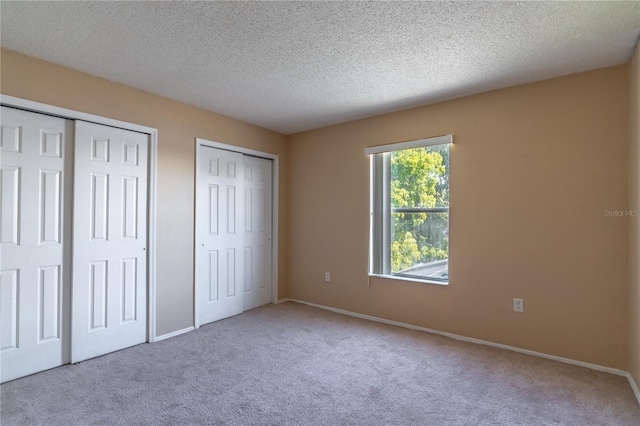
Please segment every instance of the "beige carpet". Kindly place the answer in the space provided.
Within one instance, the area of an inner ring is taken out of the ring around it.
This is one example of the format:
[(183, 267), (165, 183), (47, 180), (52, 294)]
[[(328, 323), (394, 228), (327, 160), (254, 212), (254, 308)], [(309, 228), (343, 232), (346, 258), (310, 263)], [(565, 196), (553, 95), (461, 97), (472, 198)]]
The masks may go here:
[(229, 319), (205, 326), (196, 331), (153, 344), (145, 344), (78, 364), (60, 367), (0, 386), (2, 425), (29, 424), (103, 424), (158, 425), (199, 424), (257, 425), (640, 425), (640, 408), (625, 378), (534, 357), (344, 316), (293, 303), (266, 306)]

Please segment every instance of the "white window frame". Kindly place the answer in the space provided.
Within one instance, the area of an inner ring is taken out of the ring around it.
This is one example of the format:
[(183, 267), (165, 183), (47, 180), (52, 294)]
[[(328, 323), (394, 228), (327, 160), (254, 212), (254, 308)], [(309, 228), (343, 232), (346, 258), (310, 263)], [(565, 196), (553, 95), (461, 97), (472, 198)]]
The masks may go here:
[(391, 273), (391, 256), (390, 252), (391, 236), (390, 169), (390, 157), (387, 153), (403, 150), (438, 145), (453, 144), (453, 136), (451, 134), (441, 136), (365, 148), (365, 154), (370, 155), (370, 234), (369, 257), (369, 276), (420, 282), (442, 285), (448, 285), (449, 280), (438, 280), (395, 274)]

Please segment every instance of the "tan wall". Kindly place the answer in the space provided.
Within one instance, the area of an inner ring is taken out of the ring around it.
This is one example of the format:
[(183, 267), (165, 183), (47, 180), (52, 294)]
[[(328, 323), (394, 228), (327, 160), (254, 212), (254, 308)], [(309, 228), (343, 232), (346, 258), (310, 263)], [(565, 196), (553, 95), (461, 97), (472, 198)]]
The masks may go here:
[[(193, 216), (194, 138), (200, 137), (281, 155), (279, 295), (322, 304), (626, 370), (628, 353), (635, 380), (640, 384), (638, 286), (637, 263), (628, 270), (627, 249), (628, 219), (604, 216), (604, 210), (623, 210), (638, 205), (638, 191), (630, 188), (631, 197), (627, 205), (627, 139), (638, 153), (638, 48), (631, 69), (631, 100), (629, 104), (626, 65), (525, 85), (294, 135), (287, 139), (281, 135), (187, 105), (2, 49), (0, 93), (144, 125), (159, 128), (157, 334), (162, 335), (193, 324)], [(448, 287), (378, 279), (366, 286), (368, 219), (368, 160), (363, 151), (366, 146), (444, 134), (453, 132), (451, 195), (451, 283)], [(525, 298), (525, 314), (515, 314), (510, 310), (512, 297)], [(637, 221), (632, 226), (631, 250), (638, 250)], [(631, 184), (638, 184), (638, 162), (631, 162)], [(631, 282), (630, 324), (628, 328), (627, 282)], [(332, 283), (324, 283), (324, 271), (332, 272)], [(627, 116), (631, 116), (631, 138), (627, 138)], [(627, 332), (632, 336), (629, 351)]]
[[(73, 70), (2, 49), (1, 54), (1, 93), (26, 99), (147, 126), (158, 129), (157, 268), (157, 334), (161, 335), (193, 325), (193, 242), (194, 210), (194, 161), (195, 138), (198, 137), (272, 153), (280, 155), (281, 164), (287, 164), (286, 138), (282, 135), (181, 103)], [(287, 289), (286, 273), (287, 257), (286, 242), (287, 168), (281, 167), (280, 208), (279, 297), (285, 297)]]
[[(628, 67), (624, 65), (505, 89), (289, 136), (289, 217), (289, 297), (573, 359), (626, 370), (628, 353), (628, 291), (627, 218), (606, 217), (603, 210), (624, 210), (627, 205), (628, 101)], [(369, 162), (363, 151), (368, 146), (440, 135), (453, 132), (455, 141), (451, 151), (450, 286), (441, 286), (375, 278), (367, 288)], [(512, 297), (524, 298), (525, 313), (512, 312)], [(331, 271), (332, 283), (324, 283), (324, 271)]]
[[(640, 217), (630, 216), (629, 243), (629, 262), (630, 266), (629, 287), (629, 370), (638, 386), (640, 386)], [(640, 41), (636, 46), (629, 68), (629, 81), (630, 85), (629, 98), (629, 157), (630, 161), (629, 168), (629, 210), (640, 211)]]

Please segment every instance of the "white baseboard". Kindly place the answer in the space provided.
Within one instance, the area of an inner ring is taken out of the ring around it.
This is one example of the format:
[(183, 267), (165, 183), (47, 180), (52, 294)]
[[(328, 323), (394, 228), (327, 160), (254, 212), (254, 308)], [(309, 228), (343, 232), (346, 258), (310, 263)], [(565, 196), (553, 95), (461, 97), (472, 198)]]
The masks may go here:
[(639, 404), (640, 404), (640, 391), (634, 379), (629, 372), (626, 375), (632, 389), (637, 399)]
[(196, 329), (192, 326), (186, 328), (169, 333), (159, 336), (156, 337), (153, 342), (157, 342), (163, 340), (183, 334), (193, 331)]
[[(633, 380), (628, 372), (613, 368), (543, 353), (511, 346), (478, 339), (409, 324), (353, 312), (332, 307), (294, 299), (281, 299), (279, 303), (290, 301), (350, 316), (382, 323), (443, 336), (462, 341), (494, 347), (538, 357), (548, 359), (612, 374), (627, 377), (632, 382)], [(631, 385), (638, 397), (638, 388), (634, 387), (635, 383)], [(640, 404), (640, 396), (638, 399)]]

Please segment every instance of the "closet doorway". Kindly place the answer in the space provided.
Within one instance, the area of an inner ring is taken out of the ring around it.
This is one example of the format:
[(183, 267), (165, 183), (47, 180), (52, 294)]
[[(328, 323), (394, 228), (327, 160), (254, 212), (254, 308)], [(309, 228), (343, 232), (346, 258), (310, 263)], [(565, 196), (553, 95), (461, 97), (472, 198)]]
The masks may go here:
[(277, 302), (277, 226), (277, 156), (213, 142), (196, 139), (196, 202), (195, 225), (195, 297), (195, 327), (235, 315), (265, 304)]
[[(148, 311), (151, 268), (149, 260), (154, 250), (148, 231), (150, 227), (150, 134), (95, 123), (99, 117), (11, 98), (11, 103), (55, 111), (55, 116), (2, 105), (0, 156), (0, 245), (0, 345), (1, 383), (71, 362), (77, 362), (152, 340)], [(82, 115), (94, 122), (72, 118)]]

